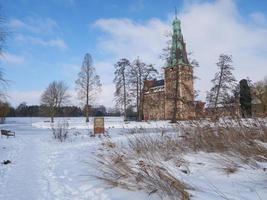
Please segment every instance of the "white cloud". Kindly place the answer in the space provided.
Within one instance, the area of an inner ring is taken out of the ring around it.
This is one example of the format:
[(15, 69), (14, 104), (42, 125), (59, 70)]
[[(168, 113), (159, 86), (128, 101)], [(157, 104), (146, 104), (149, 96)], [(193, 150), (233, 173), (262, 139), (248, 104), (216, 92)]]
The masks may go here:
[[(189, 51), (193, 51), (194, 57), (200, 62), (200, 68), (196, 70), (196, 75), (201, 79), (196, 81), (196, 89), (201, 90), (201, 99), (204, 101), (205, 93), (210, 87), (210, 81), (213, 77), (217, 69), (215, 64), (220, 53), (232, 54), (233, 56), (236, 78), (239, 80), (248, 76), (253, 80), (259, 80), (267, 73), (266, 69), (267, 65), (267, 27), (261, 25), (267, 17), (261, 13), (260, 15), (255, 12), (250, 17), (254, 16), (254, 20), (247, 21), (239, 12), (235, 4), (235, 0), (218, 0), (213, 2), (194, 1), (194, 3), (186, 4), (179, 16), (182, 23), (182, 31)], [(124, 57), (133, 59), (138, 56), (146, 62), (152, 63), (159, 67), (163, 67), (163, 62), (158, 58), (166, 44), (167, 39), (165, 35), (171, 27), (170, 20), (163, 21), (155, 18), (146, 21), (142, 23), (138, 23), (129, 19), (116, 19), (100, 19), (96, 21), (94, 25), (105, 33), (99, 39), (98, 47), (101, 52), (113, 55), (115, 60)]]
[(76, 80), (81, 67), (79, 64), (71, 64), (63, 63), (59, 63), (59, 66), (61, 66), (61, 72), (64, 77), (69, 81), (67, 82), (71, 82), (74, 83)]
[(196, 82), (196, 88), (202, 90), (202, 100), (204, 96), (204, 92), (208, 90), (210, 86), (210, 81), (217, 69), (215, 63), (220, 53), (225, 53), (232, 54), (234, 62), (235, 72), (236, 78), (239, 80), (248, 76), (253, 80), (261, 79), (266, 73), (267, 59), (265, 55), (267, 55), (267, 27), (264, 28), (253, 22), (249, 23), (239, 14), (234, 1), (232, 0), (219, 0), (212, 3), (205, 3), (192, 5), (186, 8), (180, 15), (184, 37), (190, 50), (192, 50), (196, 59), (200, 62), (200, 67), (196, 72), (201, 80)]
[(267, 26), (267, 17), (261, 12), (253, 12), (255, 13), (251, 13), (250, 16), (255, 23), (259, 25), (266, 26)]
[[(101, 92), (96, 96), (92, 103), (96, 106), (97, 105), (103, 105), (107, 107), (112, 107), (113, 105), (114, 93), (115, 89), (113, 84), (103, 84), (101, 88)], [(68, 93), (70, 95), (70, 99), (69, 100), (68, 105), (73, 105), (83, 107), (84, 105), (84, 101), (82, 101), (78, 98), (77, 91), (75, 88), (69, 88)]]
[[(29, 17), (23, 20), (15, 18), (9, 20), (8, 25), (11, 30), (14, 29), (14, 32), (18, 34), (16, 35), (15, 36), (15, 40), (19, 42), (23, 42), (23, 43), (43, 46), (48, 47), (55, 47), (61, 49), (67, 49), (67, 45), (64, 40), (59, 37), (60, 33), (60, 29), (56, 21), (50, 18)], [(48, 38), (47, 38), (49, 34), (50, 38)], [(51, 38), (52, 34), (53, 38)]]
[(15, 65), (19, 65), (24, 63), (25, 61), (24, 57), (19, 55), (7, 53), (4, 53), (1, 57), (3, 62), (7, 64)]
[(103, 61), (99, 62), (96, 62), (94, 65), (94, 66), (96, 70), (96, 74), (100, 75), (100, 79), (102, 84), (108, 84), (112, 82), (114, 77), (114, 65), (115, 61)]
[(8, 91), (8, 93), (9, 99), (13, 106), (18, 106), (20, 103), (25, 102), (28, 104), (26, 105), (39, 105), (40, 103), (40, 97), (43, 91), (36, 90), (28, 91), (14, 90), (10, 90), (12, 91)]
[[(11, 90), (9, 91), (8, 92), (8, 101), (12, 102), (12, 106), (17, 106), (21, 103), (25, 101), (27, 105), (40, 105), (40, 99), (42, 94), (44, 90), (33, 90), (27, 91), (15, 90)], [(69, 88), (68, 92), (67, 92), (70, 97), (68, 104), (69, 105), (73, 105), (80, 106), (76, 91), (72, 88)]]
[(98, 19), (94, 25), (99, 28), (104, 32), (108, 34), (108, 37), (100, 38), (98, 46), (102, 52), (110, 53), (115, 56), (115, 60), (124, 57), (131, 59), (137, 58), (139, 56), (145, 61), (154, 64), (159, 64), (159, 56), (162, 51), (162, 49), (166, 44), (167, 39), (165, 35), (167, 34), (169, 28), (169, 24), (163, 22), (158, 19), (151, 19), (144, 23), (137, 23), (131, 20), (127, 19)]
[(55, 38), (57, 39), (51, 39), (43, 42), (44, 46), (59, 47), (57, 48), (63, 49), (67, 49), (68, 47), (64, 40), (59, 38)]
[(46, 18), (30, 17), (23, 20), (15, 18), (11, 19), (8, 23), (8, 25), (11, 29), (20, 30), (25, 30), (33, 33), (42, 34), (51, 34), (56, 32), (60, 30), (58, 25), (56, 21), (50, 18)]
[(108, 107), (112, 107), (113, 106), (114, 94), (115, 89), (113, 84), (105, 84), (107, 85), (103, 85), (101, 89), (102, 90), (100, 94), (97, 98), (95, 102), (98, 105), (103, 105)]
[(63, 50), (67, 49), (68, 47), (64, 40), (60, 38), (51, 39), (47, 39), (47, 40), (37, 37), (27, 36), (23, 35), (19, 35), (15, 37), (15, 40), (19, 42), (26, 43), (24, 44), (29, 44), (38, 45), (46, 47), (55, 47), (60, 49)]

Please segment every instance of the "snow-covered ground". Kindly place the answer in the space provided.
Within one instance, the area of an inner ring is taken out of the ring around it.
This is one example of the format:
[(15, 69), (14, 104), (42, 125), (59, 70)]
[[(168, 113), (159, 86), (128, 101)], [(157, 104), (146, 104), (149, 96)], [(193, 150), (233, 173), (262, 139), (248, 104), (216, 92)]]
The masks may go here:
[[(131, 199), (148, 199), (147, 194), (140, 192), (130, 192), (119, 189), (107, 189), (91, 176), (94, 175), (94, 161), (92, 156), (96, 151), (104, 138), (90, 137), (90, 132), (92, 132), (92, 123), (87, 124), (83, 122), (85, 118), (57, 118), (56, 121), (69, 121), (70, 134), (75, 134), (78, 136), (72, 136), (70, 139), (63, 143), (53, 140), (50, 128), (49, 118), (8, 118), (5, 124), (0, 125), (0, 129), (4, 129), (11, 130), (16, 132), (16, 137), (4, 137), (0, 138), (0, 161), (9, 160), (13, 163), (5, 165), (0, 164), (0, 199), (3, 200), (81, 200), (103, 200), (114, 199), (118, 200)], [(121, 118), (106, 118), (107, 129), (111, 137), (119, 139), (125, 138), (122, 134), (130, 124), (125, 124)], [(135, 123), (130, 126), (135, 127)], [(154, 124), (156, 128), (158, 124)]]
[[(48, 118), (8, 118), (5, 124), (0, 125), (0, 129), (8, 129), (16, 132), (16, 138), (11, 137), (9, 138), (4, 137), (0, 138), (0, 161), (9, 160), (13, 163), (5, 165), (0, 164), (0, 200), (85, 200), (133, 200), (160, 199), (155, 195), (149, 195), (141, 191), (129, 191), (117, 188), (109, 189), (104, 185), (93, 177), (95, 174), (95, 161), (94, 156), (98, 151), (105, 137), (90, 137), (92, 130), (92, 121), (88, 124), (84, 123), (84, 118), (57, 118), (56, 121), (68, 121), (70, 130), (71, 137), (65, 142), (61, 143), (52, 138), (51, 125)], [(190, 160), (190, 175), (183, 175), (185, 180), (193, 185), (196, 190), (191, 192), (194, 194), (193, 199), (231, 199), (260, 200), (267, 199), (267, 172), (262, 170), (249, 170), (242, 168), (237, 173), (230, 175), (226, 175), (220, 169), (216, 170), (219, 165), (213, 164), (209, 164), (210, 158), (207, 158), (205, 153), (194, 156), (190, 156), (186, 159)], [(127, 123), (123, 122), (122, 118), (106, 118), (105, 123), (106, 129), (113, 141), (125, 140), (130, 133), (138, 133), (139, 129), (144, 129), (148, 132), (159, 132), (164, 129), (170, 129), (173, 127), (167, 121), (155, 122), (131, 122)]]

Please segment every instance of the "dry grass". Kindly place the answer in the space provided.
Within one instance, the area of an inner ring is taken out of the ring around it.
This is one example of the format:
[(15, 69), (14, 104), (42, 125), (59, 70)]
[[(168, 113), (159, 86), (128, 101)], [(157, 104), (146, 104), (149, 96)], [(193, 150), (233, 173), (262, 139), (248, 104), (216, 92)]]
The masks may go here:
[(240, 159), (245, 163), (249, 163), (250, 162), (255, 163), (255, 161), (262, 162), (267, 162), (267, 149), (260, 142), (267, 143), (267, 128), (265, 123), (261, 121), (257, 120), (253, 121), (244, 121), (238, 120), (232, 121), (228, 121), (223, 123), (211, 125), (210, 124), (203, 126), (198, 125), (190, 131), (183, 131), (183, 136), (181, 142), (182, 148), (184, 148), (184, 151), (201, 151), (208, 152), (221, 153), (236, 157)]
[(267, 127), (265, 121), (257, 120), (228, 120), (217, 122), (208, 123), (204, 121), (182, 122), (178, 124), (177, 133), (167, 133), (159, 130), (157, 135), (147, 133), (142, 136), (131, 136), (128, 140), (127, 144), (121, 146), (110, 141), (103, 143), (103, 148), (108, 150), (99, 156), (97, 168), (100, 174), (96, 177), (103, 181), (108, 185), (114, 187), (119, 187), (131, 190), (144, 190), (150, 195), (159, 195), (162, 199), (179, 200), (189, 200), (190, 196), (189, 191), (194, 189), (181, 180), (181, 173), (190, 174), (189, 163), (184, 158), (184, 154), (201, 152), (216, 153), (222, 170), (229, 175), (237, 172), (241, 165), (246, 164), (250, 167), (254, 168), (258, 167), (257, 162), (267, 162), (267, 148), (262, 144), (267, 142)]
[(148, 160), (140, 160), (136, 162), (138, 160), (133, 160), (126, 157), (125, 155), (116, 153), (98, 161), (101, 167), (101, 173), (97, 178), (104, 181), (108, 185), (112, 187), (120, 187), (129, 190), (145, 190), (149, 195), (156, 194), (163, 198), (167, 197), (172, 200), (189, 200), (190, 196), (186, 189), (190, 189), (190, 187), (176, 177), (166, 169), (158, 165), (152, 164), (153, 161), (151, 160), (147, 163)]

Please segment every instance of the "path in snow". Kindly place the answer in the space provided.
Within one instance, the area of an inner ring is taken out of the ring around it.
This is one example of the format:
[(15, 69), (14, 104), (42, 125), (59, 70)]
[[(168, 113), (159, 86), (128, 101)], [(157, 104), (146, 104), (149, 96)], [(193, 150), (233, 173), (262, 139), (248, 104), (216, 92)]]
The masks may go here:
[[(98, 181), (94, 179), (90, 176), (95, 174), (95, 168), (90, 164), (94, 163), (91, 156), (95, 152), (102, 140), (98, 138), (90, 138), (87, 134), (89, 130), (70, 130), (81, 132), (81, 135), (72, 138), (72, 141), (62, 143), (55, 141), (52, 137), (51, 130), (44, 128), (37, 128), (32, 126), (29, 118), (25, 121), (16, 118), (15, 121), (9, 121), (4, 125), (0, 125), (0, 129), (9, 129), (16, 132), (16, 138), (0, 138), (0, 162), (9, 159), (13, 164), (5, 165), (0, 164), (0, 200), (79, 200), (108, 200), (113, 199), (120, 200), (129, 199), (127, 200), (142, 199), (152, 199), (142, 192), (137, 192), (132, 195), (125, 191), (118, 188), (118, 189), (105, 190)], [(116, 140), (122, 140), (126, 137), (118, 134), (119, 131), (114, 129)]]
[(2, 147), (4, 155), (0, 155), (1, 159), (4, 160), (10, 159), (13, 164), (6, 165), (4, 170), (2, 168), (2, 175), (0, 185), (0, 199), (7, 199), (14, 200), (18, 198), (22, 200), (35, 199), (42, 199), (40, 189), (42, 184), (41, 181), (42, 174), (45, 170), (45, 166), (43, 163), (44, 155), (44, 151), (40, 148), (40, 144), (42, 140), (46, 135), (37, 134), (31, 129), (29, 125), (24, 124), (20, 124), (14, 125), (14, 124), (9, 128), (7, 124), (3, 128), (15, 130), (17, 134), (16, 138), (1, 138), (0, 146)]
[[(5, 125), (0, 128), (13, 129), (17, 134), (16, 138), (0, 138), (0, 144), (1, 152), (0, 157), (0, 161), (8, 159), (12, 161), (12, 164), (0, 166), (0, 199), (11, 200), (27, 200), (62, 199), (66, 200), (77, 199), (81, 200), (85, 199), (98, 200), (104, 200), (108, 199), (103, 193), (103, 189), (95, 187), (85, 182), (88, 178), (85, 179), (81, 173), (89, 171), (88, 169), (83, 169), (83, 172), (79, 169), (88, 165), (83, 165), (84, 153), (90, 153), (90, 143), (84, 143), (83, 145), (71, 143), (61, 144), (51, 139), (51, 134), (49, 130), (40, 130), (32, 128), (29, 124), (20, 124), (11, 126)], [(84, 151), (83, 155), (80, 155), (81, 151)]]

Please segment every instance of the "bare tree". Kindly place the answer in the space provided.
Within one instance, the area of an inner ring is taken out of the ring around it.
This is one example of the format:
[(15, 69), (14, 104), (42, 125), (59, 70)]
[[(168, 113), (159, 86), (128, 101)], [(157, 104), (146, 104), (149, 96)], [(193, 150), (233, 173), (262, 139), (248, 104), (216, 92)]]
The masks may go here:
[(127, 118), (127, 114), (126, 110), (129, 103), (130, 102), (129, 93), (128, 81), (129, 77), (127, 73), (128, 71), (129, 73), (130, 61), (124, 58), (120, 60), (115, 64), (115, 77), (113, 83), (114, 81), (116, 89), (115, 91), (115, 95), (116, 107), (119, 107), (122, 103), (123, 107), (124, 118), (125, 122)]
[(63, 81), (53, 81), (53, 82), (49, 84), (49, 85), (43, 93), (41, 97), (41, 104), (45, 105), (48, 109), (49, 115), (51, 117), (51, 121), (53, 124), (56, 111), (58, 108), (69, 100), (69, 95), (67, 94), (67, 90), (68, 88)]
[(4, 123), (6, 117), (10, 110), (10, 105), (6, 102), (4, 102), (0, 100), (0, 124)]
[[(8, 34), (7, 27), (5, 25), (5, 19), (2, 14), (2, 9), (0, 5), (0, 59), (2, 58), (5, 46), (6, 41)], [(8, 82), (4, 77), (4, 73), (2, 68), (0, 68), (0, 86), (1, 84), (0, 97), (1, 101), (6, 101), (6, 87), (8, 83)]]
[(143, 112), (144, 90), (144, 82), (149, 79), (152, 79), (157, 74), (157, 70), (150, 64), (148, 65), (143, 62), (138, 58), (136, 60), (135, 59), (131, 65), (129, 76), (130, 74), (130, 84), (132, 88), (132, 96), (135, 97), (136, 101), (137, 118), (138, 122), (142, 120)]
[(214, 79), (212, 79), (213, 86), (210, 90), (207, 95), (207, 102), (209, 107), (215, 109), (215, 113), (217, 110), (218, 106), (224, 106), (228, 101), (231, 95), (231, 91), (236, 87), (236, 80), (233, 74), (232, 75), (232, 71), (234, 68), (232, 66), (233, 61), (232, 60), (232, 56), (227, 55), (222, 53), (219, 57), (219, 61), (215, 64), (217, 65), (219, 70), (215, 75)]
[(5, 46), (5, 43), (7, 38), (8, 32), (7, 34), (7, 29), (5, 25), (5, 19), (2, 14), (2, 9), (0, 5), (0, 55), (4, 54), (3, 53), (3, 50)]
[[(4, 77), (4, 73), (2, 68), (0, 68), (0, 107), (0, 123), (3, 123), (5, 120), (5, 118), (9, 111), (9, 104), (7, 103), (6, 96), (7, 96), (6, 91), (8, 83), (8, 82)], [(2, 10), (0, 5), (0, 60), (3, 55), (3, 53), (5, 46), (6, 40), (8, 35), (7, 28), (5, 25), (5, 19), (2, 14)]]
[(85, 106), (85, 110), (86, 122), (89, 122), (89, 107), (93, 102), (94, 101), (96, 96), (101, 90), (101, 86), (100, 79), (98, 75), (96, 75), (95, 68), (93, 67), (93, 63), (91, 55), (87, 53), (84, 58), (82, 65), (81, 70), (78, 75), (78, 79), (76, 81), (76, 85), (78, 92), (78, 96), (80, 100), (84, 102)]

